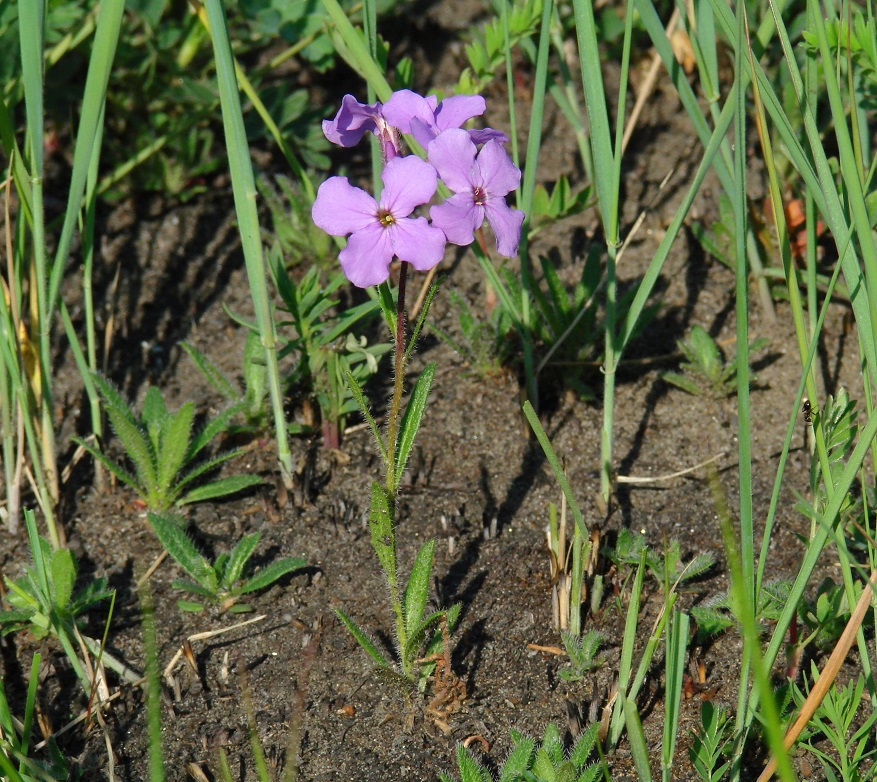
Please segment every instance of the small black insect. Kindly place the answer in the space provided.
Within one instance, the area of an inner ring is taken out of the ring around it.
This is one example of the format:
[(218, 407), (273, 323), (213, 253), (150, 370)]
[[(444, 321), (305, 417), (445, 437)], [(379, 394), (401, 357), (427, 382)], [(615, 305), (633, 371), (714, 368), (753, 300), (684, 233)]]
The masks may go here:
[(804, 415), (804, 419), (807, 424), (812, 424), (812, 417), (816, 411), (811, 405), (810, 401), (805, 398), (802, 406), (801, 410)]

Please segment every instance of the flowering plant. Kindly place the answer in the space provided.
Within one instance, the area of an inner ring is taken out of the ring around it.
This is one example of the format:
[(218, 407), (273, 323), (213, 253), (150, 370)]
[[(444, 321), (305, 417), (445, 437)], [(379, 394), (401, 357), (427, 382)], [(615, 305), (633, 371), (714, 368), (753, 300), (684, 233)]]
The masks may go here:
[[(405, 322), (405, 290), (409, 264), (419, 271), (430, 271), (443, 259), (446, 242), (468, 246), (487, 219), (495, 236), (497, 252), (510, 258), (517, 253), (524, 213), (506, 205), (506, 196), (520, 184), (521, 174), (504, 149), (507, 137), (496, 129), (462, 129), (465, 122), (484, 113), (486, 105), (482, 96), (453, 96), (442, 101), (404, 90), (394, 93), (386, 103), (363, 104), (346, 94), (335, 118), (323, 122), (323, 132), (330, 141), (344, 147), (354, 146), (369, 132), (378, 138), (383, 156), (382, 191), (376, 198), (337, 175), (321, 184), (311, 214), (316, 225), (332, 235), (349, 237), (339, 257), (343, 272), (356, 287), (381, 286), (380, 299), (395, 345), (395, 381), (385, 434), (381, 433), (353, 376), (347, 375), (351, 389), (373, 434), (385, 465), (385, 482), (372, 484), (369, 520), (372, 543), (388, 584), (395, 621), (395, 638), (402, 681), (411, 682), (419, 662), (418, 653), (443, 618), (452, 626), (459, 607), (425, 615), (435, 541), (427, 541), (418, 552), (405, 588), (399, 583), (395, 537), (395, 499), (411, 448), (422, 419), (436, 365), (428, 365), (416, 381), (404, 413), (402, 403), (405, 366), (435, 291), (433, 287), (406, 347)], [(379, 667), (388, 672), (395, 667), (361, 628), (340, 609), (336, 614)], [(394, 257), (401, 261), (395, 312), (387, 282)], [(426, 159), (404, 154), (399, 134), (408, 134), (426, 151)], [(429, 208), (429, 218), (413, 214), (432, 200), (440, 183), (454, 194)]]

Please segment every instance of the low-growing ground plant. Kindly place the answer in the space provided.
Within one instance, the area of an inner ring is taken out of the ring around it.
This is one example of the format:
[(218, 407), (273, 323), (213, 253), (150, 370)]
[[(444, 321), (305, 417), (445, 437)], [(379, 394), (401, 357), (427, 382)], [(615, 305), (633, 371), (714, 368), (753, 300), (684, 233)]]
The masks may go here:
[(730, 765), (731, 743), (733, 723), (724, 707), (716, 705), (709, 701), (704, 701), (701, 707), (701, 722), (693, 732), (693, 741), (689, 751), (689, 758), (702, 782), (718, 782), (723, 778)]
[[(244, 535), (230, 551), (221, 554), (211, 563), (198, 549), (185, 530), (186, 521), (177, 515), (165, 513), (148, 513), (148, 521), (165, 550), (193, 580), (180, 579), (173, 582), (173, 588), (201, 598), (222, 612), (241, 613), (253, 610), (249, 605), (239, 602), (243, 596), (265, 589), (287, 574), (305, 567), (307, 563), (303, 558), (282, 558), (253, 573), (250, 563), (261, 537), (259, 532)], [(181, 598), (177, 603), (182, 610), (197, 613), (204, 611), (205, 603)]]
[(193, 402), (187, 402), (175, 414), (169, 411), (158, 388), (152, 386), (147, 392), (139, 417), (116, 389), (98, 374), (93, 378), (100, 391), (112, 426), (134, 468), (133, 473), (112, 459), (105, 451), (78, 437), (72, 438), (121, 481), (135, 490), (149, 510), (163, 510), (203, 500), (221, 498), (260, 484), (263, 480), (257, 475), (234, 475), (195, 485), (206, 475), (242, 452), (237, 450), (224, 453), (204, 461), (196, 462), (197, 457), (218, 435), (225, 431), (240, 406), (232, 406), (210, 420), (206, 426), (193, 436), (195, 410)]
[(604, 665), (604, 660), (597, 656), (600, 647), (604, 640), (604, 635), (594, 630), (590, 630), (578, 637), (569, 631), (562, 632), (561, 637), (564, 648), (568, 654), (571, 667), (560, 670), (558, 675), (564, 680), (569, 682), (582, 681), (588, 673)]
[[(822, 765), (826, 778), (831, 781), (860, 782), (874, 778), (874, 764), (877, 759), (877, 750), (874, 746), (874, 729), (877, 724), (877, 710), (872, 710), (859, 725), (856, 721), (860, 707), (865, 701), (865, 677), (860, 673), (855, 681), (844, 684), (834, 683), (829, 689), (801, 736), (800, 744), (816, 757)], [(796, 706), (800, 708), (808, 695), (793, 683), (791, 693)], [(814, 685), (819, 676), (819, 670), (815, 663), (811, 662), (810, 682)], [(825, 738), (835, 752), (828, 752), (819, 737)]]
[[(736, 394), (737, 376), (737, 366), (736, 355), (726, 360), (721, 349), (707, 331), (700, 326), (696, 325), (691, 328), (688, 340), (677, 343), (684, 356), (681, 366), (682, 372), (665, 372), (661, 375), (664, 380), (691, 394), (700, 396), (704, 395), (722, 398)], [(749, 356), (767, 345), (766, 338), (759, 338), (749, 345)]]
[[(572, 748), (567, 753), (557, 727), (554, 723), (548, 723), (540, 742), (515, 730), (511, 731), (513, 747), (506, 760), (495, 775), (473, 757), (472, 753), (461, 744), (457, 749), (457, 766), (460, 782), (595, 782), (604, 771), (603, 766), (592, 759), (596, 746), (599, 723), (592, 724), (579, 736)], [(438, 776), (444, 782), (458, 782), (455, 777), (442, 773)]]
[[(369, 378), (377, 372), (379, 359), (391, 349), (390, 343), (368, 344), (365, 336), (355, 334), (353, 328), (378, 315), (379, 303), (373, 299), (339, 311), (339, 300), (334, 297), (345, 280), (343, 273), (335, 273), (327, 283), (323, 283), (321, 269), (313, 265), (298, 282), (294, 280), (284, 261), (279, 245), (274, 245), (269, 258), (274, 281), (289, 319), (279, 323), (281, 337), (286, 339), (279, 353), (280, 358), (293, 357), (294, 367), (287, 380), (291, 389), (309, 405), (316, 403), (319, 410), (319, 422), (325, 447), (338, 448), (347, 417), (358, 409), (347, 376), (352, 375), (359, 386), (363, 386)], [(306, 417), (305, 424), (314, 424)]]
[(99, 643), (80, 632), (80, 619), (94, 606), (101, 601), (114, 599), (115, 590), (108, 588), (105, 578), (95, 578), (77, 590), (78, 563), (74, 554), (67, 548), (53, 549), (50, 542), (38, 534), (33, 512), (27, 509), (24, 515), (33, 562), (32, 566), (25, 567), (25, 575), (18, 579), (4, 578), (5, 600), (10, 609), (0, 611), (0, 636), (24, 630), (39, 639), (49, 636), (56, 638), (61, 644), (73, 670), (86, 692), (90, 692), (92, 681), (87, 672), (92, 667), (81, 660), (78, 650), (82, 649), (95, 656), (100, 656), (104, 663), (131, 680), (133, 672), (106, 652)]

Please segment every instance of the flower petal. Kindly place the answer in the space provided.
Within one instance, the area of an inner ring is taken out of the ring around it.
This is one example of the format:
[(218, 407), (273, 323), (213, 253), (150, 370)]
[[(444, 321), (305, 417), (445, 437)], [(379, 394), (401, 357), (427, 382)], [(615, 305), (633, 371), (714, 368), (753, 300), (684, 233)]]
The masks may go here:
[(486, 108), (486, 103), (483, 97), (479, 95), (457, 95), (445, 99), (439, 104), (435, 112), (435, 123), (440, 131), (452, 128), (461, 128), (464, 123), (473, 117), (482, 115)]
[(434, 166), (443, 182), (452, 190), (456, 192), (471, 190), (473, 185), (481, 183), (476, 181), (477, 169), (475, 164), (476, 148), (472, 142), (467, 131), (459, 129), (444, 130), (429, 146), (428, 153), (429, 162)]
[(443, 231), (448, 241), (455, 244), (465, 246), (471, 243), (474, 239), (474, 231), (483, 223), (485, 215), (484, 207), (475, 204), (470, 192), (463, 192), (452, 196), (440, 205), (433, 206), (430, 210), (430, 216), (434, 225)]
[(344, 274), (351, 283), (362, 288), (380, 284), (388, 278), (390, 265), (394, 252), (388, 231), (375, 221), (375, 223), (351, 235), (345, 248), (340, 252), (339, 257)]
[(397, 220), (387, 231), (390, 237), (395, 253), (401, 260), (409, 262), (419, 271), (426, 271), (437, 265), (443, 259), (446, 240), (443, 232), (439, 229), (428, 224), (424, 217)]
[(381, 176), (384, 186), (381, 198), (381, 208), (388, 210), (395, 219), (405, 218), (418, 206), (429, 201), (435, 192), (437, 185), (437, 175), (433, 166), (417, 157), (412, 155), (404, 157), (398, 157), (388, 161)]
[(521, 172), (514, 164), (500, 142), (495, 139), (487, 142), (478, 155), (478, 160), (483, 186), (490, 195), (503, 196), (515, 189), (520, 182)]
[(383, 105), (383, 115), (387, 122), (403, 133), (411, 133), (411, 120), (416, 117), (429, 126), (435, 124), (434, 108), (435, 108), (434, 98), (431, 106), (429, 100), (410, 90), (401, 90), (394, 93), (388, 101)]
[(322, 126), (325, 137), (331, 142), (344, 147), (349, 147), (358, 143), (367, 131), (376, 132), (378, 121), (381, 115), (380, 102), (371, 105), (360, 103), (350, 94), (344, 96), (341, 107), (333, 120), (323, 120)]
[(502, 143), (508, 142), (509, 138), (503, 132), (490, 128), (485, 128), (481, 129), (469, 129), (468, 131), (470, 138), (476, 145), (480, 144), (484, 144), (492, 139), (494, 139)]
[(346, 177), (331, 177), (320, 185), (312, 210), (312, 219), (317, 226), (331, 235), (343, 236), (363, 229), (371, 224), (379, 225), (377, 218), (377, 203), (368, 193), (351, 185)]
[(495, 235), (497, 252), (506, 257), (514, 257), (517, 253), (518, 246), (520, 241), (521, 229), (525, 214), (519, 210), (510, 208), (505, 202), (504, 198), (490, 198), (485, 206), (487, 218)]

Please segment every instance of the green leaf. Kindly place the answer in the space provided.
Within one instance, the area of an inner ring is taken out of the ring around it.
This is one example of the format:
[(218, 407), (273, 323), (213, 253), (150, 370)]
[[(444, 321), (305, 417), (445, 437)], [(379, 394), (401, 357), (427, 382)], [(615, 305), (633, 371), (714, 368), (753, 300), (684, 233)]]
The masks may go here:
[(435, 540), (429, 540), (422, 546), (418, 552), (404, 592), (404, 603), (403, 608), (406, 633), (406, 638), (410, 638), (417, 629), (422, 620), (427, 601), (435, 544)]
[(183, 611), (193, 613), (201, 613), (204, 609), (204, 605), (193, 601), (178, 599), (177, 602), (178, 607)]
[(192, 490), (177, 501), (177, 505), (183, 505), (195, 502), (222, 497), (244, 490), (263, 483), (262, 477), (253, 475), (234, 475), (198, 487)]
[(388, 582), (391, 586), (396, 584), (397, 574), (394, 526), (390, 510), (391, 504), (384, 488), (376, 482), (372, 484), (369, 517), (372, 544)]
[(272, 563), (258, 571), (255, 575), (246, 581), (238, 591), (241, 595), (257, 591), (267, 587), (287, 574), (307, 566), (307, 561), (301, 558), (286, 558)]
[(436, 363), (430, 363), (425, 368), (417, 380), (406, 408), (400, 424), (395, 463), (395, 486), (399, 484), (424, 413), (436, 367)]
[(52, 596), (55, 608), (60, 612), (64, 612), (68, 607), (72, 594), (77, 571), (75, 557), (69, 549), (61, 548), (54, 552), (51, 559), (51, 574), (53, 589)]
[(138, 493), (143, 494), (143, 487), (136, 477), (132, 475), (94, 446), (77, 436), (72, 436), (71, 440), (81, 447), (98, 461), (111, 473), (119, 480), (137, 491)]
[(219, 394), (231, 402), (237, 401), (240, 397), (240, 392), (230, 382), (215, 363), (210, 360), (204, 353), (194, 346), (186, 342), (180, 342), (179, 344), (192, 360), (201, 373)]
[(386, 658), (377, 648), (373, 642), (363, 630), (341, 610), (336, 608), (334, 611), (337, 616), (360, 645), (369, 655), (375, 662), (379, 666), (383, 668), (392, 668), (389, 662)]
[(535, 750), (535, 741), (532, 737), (524, 736), (520, 736), (515, 742), (514, 747), (505, 762), (500, 773), (499, 782), (516, 782), (519, 776), (529, 769), (532, 761)]
[(112, 407), (108, 407), (107, 413), (114, 431), (119, 438), (125, 451), (134, 464), (141, 492), (145, 495), (145, 499), (149, 502), (157, 487), (157, 477), (156, 454), (151, 441), (144, 430), (125, 415)]
[(211, 565), (200, 552), (184, 530), (185, 522), (181, 517), (175, 514), (148, 512), (147, 517), (149, 523), (162, 545), (173, 559), (197, 582), (205, 588), (215, 590), (217, 586), (215, 573)]
[(480, 766), (476, 760), (471, 755), (467, 749), (461, 744), (457, 744), (457, 760), (458, 766), (461, 776), (461, 782), (491, 782), (491, 777), (488, 771)]
[(227, 408), (218, 415), (212, 418), (206, 426), (200, 432), (196, 434), (189, 447), (185, 461), (187, 463), (193, 459), (198, 453), (220, 433), (227, 429), (230, 421), (242, 408), (244, 402), (240, 402)]
[(346, 379), (350, 390), (356, 402), (359, 409), (370, 429), (380, 453), (382, 461), (386, 464), (387, 458), (386, 447), (375, 420), (369, 409), (367, 401), (358, 382), (350, 370), (348, 369), (346, 373)]
[(258, 545), (260, 538), (260, 533), (257, 532), (244, 536), (229, 553), (227, 558), (221, 565), (218, 558), (214, 567), (221, 572), (221, 579), (226, 585), (231, 586), (241, 579), (247, 563)]
[[(403, 653), (406, 660), (414, 658), (424, 641), (428, 632), (437, 622), (447, 615), (446, 610), (439, 610), (429, 615), (413, 628), (411, 632), (406, 633), (407, 637)], [(441, 635), (437, 632), (438, 639), (441, 643)]]
[(660, 377), (665, 381), (695, 396), (702, 396), (705, 392), (700, 386), (685, 376), (675, 372), (668, 371), (660, 373)]
[(193, 402), (186, 402), (169, 422), (162, 434), (161, 448), (158, 454), (158, 481), (160, 489), (163, 493), (170, 494), (174, 480), (185, 463), (194, 415), (194, 406)]
[(161, 431), (165, 422), (170, 416), (162, 395), (158, 387), (152, 385), (147, 391), (142, 408), (141, 417), (142, 421), (150, 431), (154, 428)]
[(174, 496), (179, 496), (184, 488), (201, 476), (212, 471), (222, 464), (244, 453), (243, 449), (237, 449), (232, 451), (221, 453), (210, 459), (197, 465), (184, 475), (176, 484), (174, 490)]

